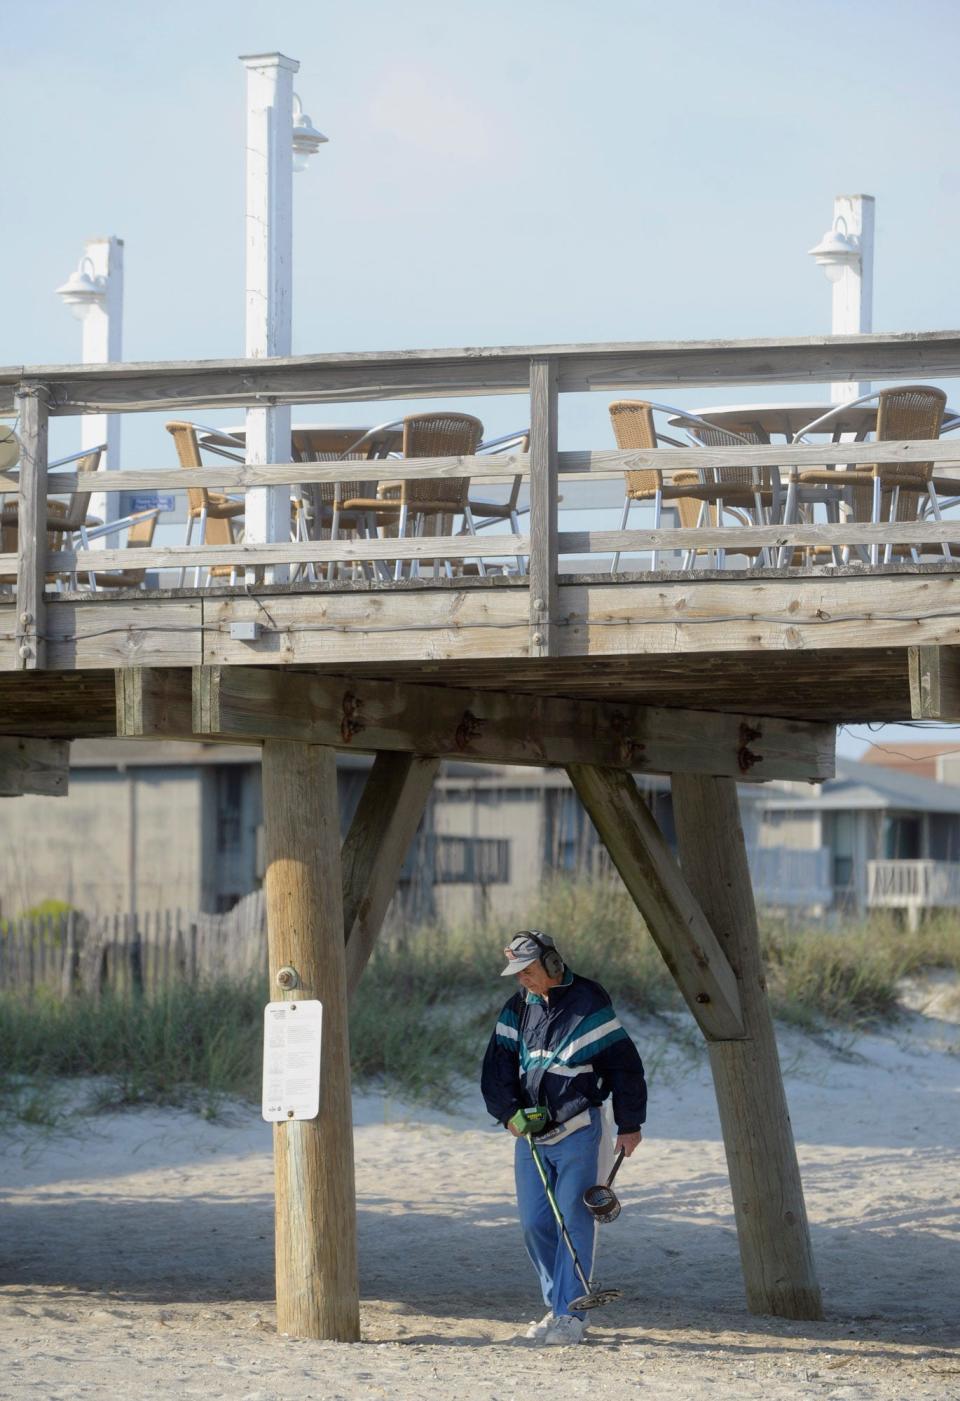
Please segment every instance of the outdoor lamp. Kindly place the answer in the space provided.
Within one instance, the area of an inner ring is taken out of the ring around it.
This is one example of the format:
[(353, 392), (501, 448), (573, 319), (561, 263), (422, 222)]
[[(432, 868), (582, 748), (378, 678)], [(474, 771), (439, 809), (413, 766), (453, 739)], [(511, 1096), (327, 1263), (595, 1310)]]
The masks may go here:
[(106, 299), (106, 280), (95, 274), (92, 259), (88, 256), (84, 256), (75, 270), (71, 273), (66, 282), (56, 289), (57, 293), (70, 308), (73, 316), (82, 322), (91, 306), (103, 306)]
[(292, 142), (293, 156), (292, 165), (295, 172), (306, 170), (309, 158), (314, 155), (321, 145), (327, 143), (329, 139), (313, 126), (310, 117), (303, 111), (302, 103), (295, 93), (293, 97), (294, 107), (293, 134)]
[(823, 267), (827, 279), (834, 283), (839, 280), (845, 267), (855, 266), (860, 258), (860, 240), (854, 235), (848, 235), (846, 221), (842, 216), (838, 216), (829, 230), (825, 233), (820, 242), (808, 251), (818, 264)]

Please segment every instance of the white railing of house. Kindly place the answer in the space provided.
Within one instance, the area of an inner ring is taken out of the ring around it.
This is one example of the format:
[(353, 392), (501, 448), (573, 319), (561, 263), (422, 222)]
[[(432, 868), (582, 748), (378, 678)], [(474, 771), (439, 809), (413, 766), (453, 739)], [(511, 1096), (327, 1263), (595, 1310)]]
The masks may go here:
[(946, 862), (924, 859), (920, 860), (880, 860), (867, 862), (867, 904), (872, 907), (929, 908), (960, 907), (960, 862)]

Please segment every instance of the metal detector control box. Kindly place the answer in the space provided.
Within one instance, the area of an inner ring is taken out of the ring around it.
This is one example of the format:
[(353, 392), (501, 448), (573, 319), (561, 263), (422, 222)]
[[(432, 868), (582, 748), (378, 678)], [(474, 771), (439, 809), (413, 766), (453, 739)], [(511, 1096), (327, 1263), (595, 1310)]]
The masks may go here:
[(275, 1123), (316, 1118), (319, 1112), (322, 1026), (322, 1005), (319, 1000), (294, 1000), (267, 1003), (264, 1014), (264, 1036), (262, 1110), (263, 1120)]

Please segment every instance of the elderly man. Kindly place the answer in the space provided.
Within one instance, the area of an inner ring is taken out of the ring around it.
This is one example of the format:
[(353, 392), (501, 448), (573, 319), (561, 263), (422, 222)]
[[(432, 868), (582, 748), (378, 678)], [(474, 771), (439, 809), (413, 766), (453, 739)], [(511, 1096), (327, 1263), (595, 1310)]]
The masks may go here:
[[(601, 1104), (610, 1096), (617, 1129), (616, 1149), (630, 1156), (640, 1142), (646, 1107), (646, 1087), (640, 1055), (621, 1024), (603, 987), (567, 969), (552, 937), (536, 929), (517, 932), (505, 950), (507, 963), (501, 975), (516, 977), (517, 989), (501, 1011), (484, 1059), (481, 1086), (487, 1109), (519, 1140), (527, 1125), (522, 1111), (543, 1105), (549, 1118), (535, 1141), (583, 1269), (591, 1275), (597, 1222), (582, 1201), (583, 1192), (598, 1181), (601, 1144)], [(583, 1293), (526, 1143), (517, 1141), (515, 1155), (516, 1190), (525, 1246), (537, 1273), (548, 1313), (526, 1331), (527, 1338), (546, 1345), (579, 1344), (585, 1333), (584, 1315), (569, 1306)]]

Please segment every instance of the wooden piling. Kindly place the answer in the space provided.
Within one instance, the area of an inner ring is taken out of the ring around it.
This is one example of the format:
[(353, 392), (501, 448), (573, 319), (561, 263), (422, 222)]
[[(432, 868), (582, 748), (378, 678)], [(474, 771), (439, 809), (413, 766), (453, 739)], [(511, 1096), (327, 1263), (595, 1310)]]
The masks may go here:
[[(277, 1326), (281, 1334), (352, 1342), (359, 1339), (359, 1301), (351, 1101), (337, 786), (334, 751), (323, 747), (270, 740), (263, 745), (262, 775), (266, 857), (265, 887), (270, 963), (270, 999), (319, 999), (323, 1005), (323, 1037), (319, 1116), (315, 1119), (275, 1124)], [(284, 995), (276, 983), (277, 972), (287, 964), (299, 975), (299, 987)]]
[(799, 1319), (822, 1318), (821, 1293), (816, 1279), (804, 1198), (761, 962), (757, 919), (734, 779), (700, 774), (675, 774), (672, 779), (674, 813), (684, 875), (738, 977), (745, 1039), (707, 1040), (729, 1170), (748, 1307), (752, 1312)]

